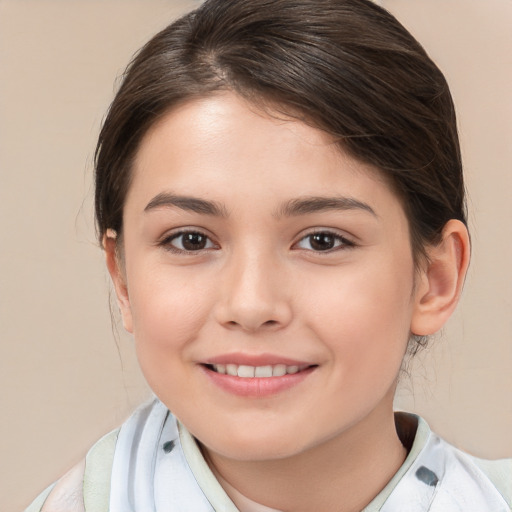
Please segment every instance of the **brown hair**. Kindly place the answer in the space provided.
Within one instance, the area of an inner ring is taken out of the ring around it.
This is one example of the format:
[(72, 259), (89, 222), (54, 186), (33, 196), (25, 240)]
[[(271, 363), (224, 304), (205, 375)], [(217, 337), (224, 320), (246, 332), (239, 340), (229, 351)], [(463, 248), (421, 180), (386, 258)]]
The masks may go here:
[(230, 90), (260, 105), (267, 105), (324, 130), (338, 139), (340, 147), (362, 161), (374, 165), (390, 180), (401, 198), (408, 218), (415, 257), (424, 254), (425, 245), (438, 243), (444, 224), (451, 219), (466, 220), (461, 159), (453, 102), (444, 76), (421, 46), (391, 14), (368, 0), (208, 0), (197, 9), (171, 24), (148, 42), (134, 58), (126, 70), (122, 84), (111, 106), (100, 134), (96, 151), (96, 217), (100, 241), (109, 227), (121, 235), (123, 206), (130, 183), (132, 163), (142, 138), (154, 123), (178, 103), (222, 90)]

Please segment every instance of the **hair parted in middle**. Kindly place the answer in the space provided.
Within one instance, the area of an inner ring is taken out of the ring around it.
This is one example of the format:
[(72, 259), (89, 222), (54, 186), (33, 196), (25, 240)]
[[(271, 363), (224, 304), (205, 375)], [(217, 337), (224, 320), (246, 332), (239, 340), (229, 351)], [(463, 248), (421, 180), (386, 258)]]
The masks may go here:
[(96, 214), (99, 240), (111, 228), (121, 237), (123, 207), (130, 182), (133, 161), (143, 137), (156, 122), (179, 104), (220, 91), (232, 91), (265, 111), (301, 120), (332, 135), (342, 150), (377, 168), (397, 192), (409, 221), (412, 247), (416, 263), (425, 255), (425, 246), (439, 242), (443, 226), (451, 219), (466, 220), (461, 158), (453, 102), (444, 76), (411, 34), (387, 11), (368, 0), (207, 0), (198, 8), (174, 22), (151, 39), (129, 64), (101, 131), (96, 151)]

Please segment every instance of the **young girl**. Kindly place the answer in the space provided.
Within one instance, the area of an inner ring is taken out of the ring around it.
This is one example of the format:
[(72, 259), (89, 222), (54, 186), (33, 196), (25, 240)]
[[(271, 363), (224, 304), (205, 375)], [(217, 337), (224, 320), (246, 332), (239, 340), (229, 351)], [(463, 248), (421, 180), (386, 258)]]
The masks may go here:
[(367, 0), (210, 0), (154, 37), (133, 59), (102, 128), (96, 152), (96, 213), (100, 239), (115, 288), (125, 329), (134, 335), (140, 367), (157, 398), (139, 410), (120, 428), (98, 442), (83, 461), (43, 494), (27, 510), (136, 512), (163, 511), (431, 511), (510, 511), (512, 460), (484, 461), (466, 455), (432, 433), (425, 421), (417, 416), (393, 412), (393, 397), (404, 356), (415, 351), (450, 318), (459, 298), (469, 260), (461, 161), (453, 106), (445, 78), (414, 39), (390, 14)]

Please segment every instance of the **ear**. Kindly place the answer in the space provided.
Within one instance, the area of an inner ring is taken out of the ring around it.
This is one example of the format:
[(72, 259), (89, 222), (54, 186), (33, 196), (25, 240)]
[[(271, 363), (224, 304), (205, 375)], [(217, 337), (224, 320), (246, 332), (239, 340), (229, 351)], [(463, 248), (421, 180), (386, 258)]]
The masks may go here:
[(119, 242), (116, 234), (114, 230), (108, 229), (102, 241), (105, 252), (106, 262), (114, 287), (118, 304), (122, 317), (124, 329), (133, 334), (133, 324), (129, 296), (126, 281), (125, 271), (121, 262), (118, 247)]
[(429, 258), (416, 284), (414, 309), (411, 324), (412, 334), (423, 336), (433, 334), (442, 328), (453, 312), (459, 300), (470, 258), (470, 248), (469, 235), (466, 227), (462, 222), (452, 219), (445, 226), (442, 233), (442, 239), (439, 244), (428, 248), (427, 253)]

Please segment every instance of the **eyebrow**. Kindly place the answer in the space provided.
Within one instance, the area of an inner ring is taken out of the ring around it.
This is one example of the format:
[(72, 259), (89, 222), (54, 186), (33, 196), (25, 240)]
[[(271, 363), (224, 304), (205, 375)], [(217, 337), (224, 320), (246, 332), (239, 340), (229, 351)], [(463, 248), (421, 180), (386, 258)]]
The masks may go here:
[(184, 210), (207, 215), (223, 217), (227, 217), (227, 212), (223, 205), (212, 201), (186, 196), (181, 196), (166, 192), (163, 192), (154, 197), (147, 205), (144, 210), (145, 212), (162, 207), (176, 207)]
[(286, 216), (297, 216), (326, 211), (337, 210), (360, 210), (365, 211), (376, 217), (378, 217), (374, 210), (368, 204), (351, 197), (336, 196), (332, 197), (312, 196), (311, 197), (299, 198), (288, 201), (278, 210), (277, 217)]
[[(351, 197), (336, 196), (332, 197), (316, 196), (298, 198), (288, 201), (281, 206), (274, 215), (276, 218), (297, 216), (320, 212), (335, 210), (361, 210), (369, 213), (376, 217), (378, 217), (374, 210), (368, 204)], [(176, 207), (186, 211), (190, 211), (201, 214), (222, 217), (228, 217), (228, 213), (224, 205), (216, 202), (197, 198), (189, 196), (176, 195), (169, 192), (162, 192), (155, 196), (147, 205), (144, 210), (145, 212), (162, 207)]]

